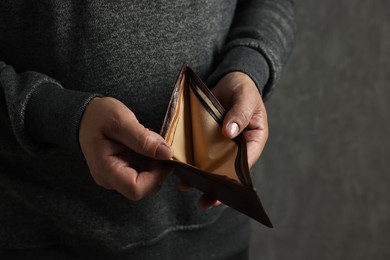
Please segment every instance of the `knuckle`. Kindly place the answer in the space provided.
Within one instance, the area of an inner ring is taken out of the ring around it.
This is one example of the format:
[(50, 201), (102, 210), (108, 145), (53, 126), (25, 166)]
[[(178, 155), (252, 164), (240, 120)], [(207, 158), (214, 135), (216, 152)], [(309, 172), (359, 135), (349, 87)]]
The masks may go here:
[(121, 107), (117, 109), (114, 109), (107, 114), (106, 116), (107, 120), (105, 120), (106, 124), (105, 125), (106, 128), (108, 133), (112, 135), (116, 135), (121, 134), (126, 127), (126, 125), (130, 122), (135, 123), (133, 122), (138, 123), (137, 119), (132, 111), (126, 108)]
[(267, 141), (269, 137), (269, 132), (267, 131), (265, 131), (264, 136), (264, 140)]
[(268, 120), (266, 115), (262, 110), (259, 115), (259, 119), (261, 123), (262, 127), (263, 126), (262, 128), (268, 129)]
[(109, 189), (111, 187), (107, 182), (102, 179), (100, 175), (96, 173), (96, 171), (92, 172), (91, 171), (91, 175), (96, 185), (100, 186), (104, 188)]
[(99, 162), (100, 163), (95, 164), (95, 165), (92, 175), (96, 184), (103, 187), (107, 189), (112, 189), (112, 184), (114, 183), (113, 174), (115, 171), (116, 173), (116, 168), (112, 161), (108, 160), (104, 158), (101, 158)]
[(266, 121), (268, 121), (266, 112), (264, 110), (260, 110), (259, 113), (259, 117), (263, 120), (264, 120), (265, 123), (269, 123)]
[(106, 189), (110, 189), (112, 187), (105, 182), (99, 179), (94, 179), (96, 184), (101, 187), (102, 187)]
[(241, 124), (241, 125), (245, 127), (249, 122), (251, 118), (252, 114), (250, 110), (251, 109), (246, 108), (242, 110), (239, 113), (239, 120)]
[(132, 201), (140, 201), (144, 196), (144, 195), (141, 191), (140, 189), (134, 188), (136, 189), (132, 189), (132, 190), (129, 197)]
[(251, 118), (252, 114), (250, 109), (246, 108), (243, 112), (242, 114), (243, 118), (245, 121), (245, 122), (249, 122), (250, 118)]
[(109, 121), (108, 125), (107, 123), (108, 131), (109, 133), (115, 135), (120, 133), (123, 127), (123, 124), (121, 120), (119, 115), (116, 113), (115, 113), (110, 117)]
[(149, 153), (151, 144), (152, 142), (151, 132), (149, 129), (145, 128), (145, 130), (137, 139), (136, 146), (138, 151), (145, 153)]

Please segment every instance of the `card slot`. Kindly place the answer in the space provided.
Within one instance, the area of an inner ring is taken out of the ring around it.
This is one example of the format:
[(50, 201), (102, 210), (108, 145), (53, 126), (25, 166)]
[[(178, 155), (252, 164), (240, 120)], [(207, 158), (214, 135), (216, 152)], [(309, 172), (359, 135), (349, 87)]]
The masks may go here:
[(210, 98), (211, 93), (205, 93), (205, 89), (197, 84), (198, 79), (194, 79), (192, 73), (187, 71), (180, 80), (176, 96), (176, 106), (167, 140), (172, 145), (174, 152), (174, 160), (188, 164), (198, 168), (203, 171), (227, 177), (243, 185), (251, 186), (241, 169), (240, 155), (240, 146), (223, 135), (221, 127), (223, 119), (223, 108), (216, 107)]
[[(253, 187), (249, 174), (249, 168), (247, 164), (246, 149), (246, 140), (240, 136), (232, 140), (225, 137), (222, 133), (222, 126), (225, 110), (212, 93), (197, 76), (197, 75), (190, 70), (188, 70), (188, 82), (191, 94), (192, 93), (197, 97), (197, 101), (190, 100), (192, 103), (197, 102), (201, 103), (199, 108), (192, 108), (192, 111), (203, 111), (208, 114), (202, 118), (200, 130), (204, 132), (203, 136), (208, 138), (208, 144), (211, 149), (207, 153), (210, 157), (212, 163), (219, 168), (207, 167), (203, 170), (227, 176), (237, 180), (245, 186)], [(194, 162), (205, 160), (205, 151), (194, 148)], [(205, 131), (204, 127), (209, 124), (214, 124), (214, 133), (209, 129)], [(215, 122), (211, 121), (209, 117), (213, 118)], [(214, 141), (211, 137), (211, 133), (213, 133)], [(221, 149), (212, 149), (217, 147)]]
[(199, 100), (197, 96), (191, 88), (189, 88), (191, 110), (191, 114), (193, 145), (193, 165), (201, 170), (230, 178), (235, 180), (242, 184), (242, 183), (235, 170), (235, 165), (238, 149), (236, 144), (232, 141), (223, 136), (221, 127), (214, 118)]

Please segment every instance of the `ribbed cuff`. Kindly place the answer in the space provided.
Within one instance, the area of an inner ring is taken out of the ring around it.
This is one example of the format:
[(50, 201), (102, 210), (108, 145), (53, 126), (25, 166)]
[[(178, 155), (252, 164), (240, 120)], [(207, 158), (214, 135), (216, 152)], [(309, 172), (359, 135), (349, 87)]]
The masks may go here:
[(100, 95), (99, 94), (76, 91), (64, 89), (60, 85), (53, 83), (46, 83), (37, 88), (36, 92), (31, 96), (26, 109), (26, 124), (27, 130), (32, 137), (41, 143), (58, 145), (81, 153), (78, 136), (80, 121), (85, 108), (91, 99)]
[(235, 71), (239, 71), (244, 73), (251, 77), (255, 83), (259, 90), (262, 95), (264, 95), (263, 90), (269, 79), (269, 67), (266, 60), (261, 53), (249, 47), (239, 46), (229, 50), (221, 61), (217, 66), (215, 71), (210, 75), (206, 81), (207, 85), (211, 87), (216, 85), (221, 78), (228, 73)]

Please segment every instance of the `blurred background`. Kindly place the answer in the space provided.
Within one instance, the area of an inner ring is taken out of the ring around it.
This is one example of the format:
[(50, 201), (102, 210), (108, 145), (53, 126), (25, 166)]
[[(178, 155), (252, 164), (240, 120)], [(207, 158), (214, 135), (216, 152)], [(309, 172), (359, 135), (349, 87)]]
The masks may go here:
[(275, 229), (269, 229), (253, 221), (253, 233), (250, 253), (252, 260), (300, 259), (371, 259), (380, 260), (390, 259), (390, 0), (332, 0), (326, 1), (296, 0), (296, 17), (298, 28), (295, 50), (284, 72), (282, 79), (272, 97), (266, 104), (269, 116), (270, 136), (267, 146), (257, 166), (256, 187), (273, 222)]

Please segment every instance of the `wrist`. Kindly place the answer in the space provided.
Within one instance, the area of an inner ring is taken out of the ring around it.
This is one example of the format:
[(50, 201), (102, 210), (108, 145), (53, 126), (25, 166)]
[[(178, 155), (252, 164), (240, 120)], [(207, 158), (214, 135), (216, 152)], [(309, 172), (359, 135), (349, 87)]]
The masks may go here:
[(64, 89), (60, 85), (52, 83), (48, 83), (39, 87), (36, 92), (32, 95), (26, 108), (26, 126), (29, 133), (33, 138), (43, 145), (48, 144), (53, 144), (75, 150), (80, 151), (78, 135), (80, 121), (85, 108), (92, 99), (99, 95), (95, 93), (89, 93)]

